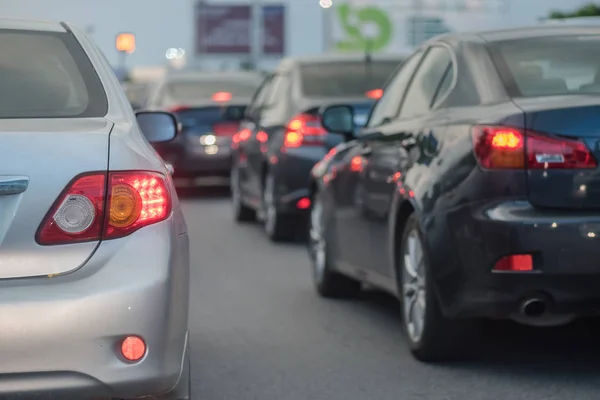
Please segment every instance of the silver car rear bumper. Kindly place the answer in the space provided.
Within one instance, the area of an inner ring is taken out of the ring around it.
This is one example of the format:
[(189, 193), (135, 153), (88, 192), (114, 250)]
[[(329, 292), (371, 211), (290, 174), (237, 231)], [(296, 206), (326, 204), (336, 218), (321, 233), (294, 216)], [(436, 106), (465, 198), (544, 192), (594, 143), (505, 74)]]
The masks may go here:
[[(41, 396), (46, 399), (62, 396), (71, 399), (90, 396), (128, 398), (164, 393), (172, 389), (178, 381), (186, 359), (189, 300), (189, 245), (187, 234), (174, 234), (173, 220), (168, 220), (142, 229), (125, 238), (102, 242), (95, 253), (81, 269), (69, 274), (51, 278), (46, 277), (0, 281), (0, 397), (4, 398), (10, 395)], [(120, 340), (127, 335), (143, 336), (148, 349), (144, 358), (136, 364), (128, 363), (119, 357)]]

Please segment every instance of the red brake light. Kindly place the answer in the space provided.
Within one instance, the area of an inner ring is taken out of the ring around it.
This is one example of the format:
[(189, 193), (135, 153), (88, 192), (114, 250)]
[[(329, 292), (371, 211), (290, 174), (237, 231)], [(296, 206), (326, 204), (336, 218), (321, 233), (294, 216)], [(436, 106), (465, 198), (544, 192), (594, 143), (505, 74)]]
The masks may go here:
[(80, 176), (71, 182), (59, 197), (45, 218), (36, 235), (36, 241), (40, 244), (53, 244), (82, 242), (100, 239), (102, 233), (106, 179), (106, 174), (99, 173)]
[(298, 209), (306, 209), (310, 208), (311, 204), (311, 202), (310, 198), (306, 197), (304, 197), (297, 201), (296, 205)]
[(246, 128), (247, 129), (243, 129), (239, 132), (238, 133), (237, 140), (238, 142), (242, 142), (248, 140), (251, 136), (252, 132), (251, 130)]
[(353, 172), (362, 172), (364, 169), (365, 165), (365, 161), (363, 157), (357, 155), (352, 158), (350, 164), (350, 170)]
[(267, 133), (263, 131), (258, 131), (256, 137), (257, 141), (261, 143), (266, 143), (268, 140), (268, 135)]
[(597, 167), (597, 162), (585, 143), (576, 139), (569, 139), (553, 137), (530, 133), (528, 131), (526, 140), (527, 156), (527, 167), (530, 169), (589, 169)]
[(232, 98), (232, 94), (228, 92), (217, 92), (212, 95), (212, 100), (216, 102), (227, 102), (231, 100)]
[(124, 338), (121, 344), (121, 353), (124, 358), (130, 361), (137, 361), (141, 360), (146, 353), (146, 345), (143, 339), (137, 336), (129, 336)]
[(171, 213), (171, 198), (165, 179), (161, 174), (143, 171), (124, 171), (118, 172), (86, 174), (74, 179), (61, 194), (41, 224), (36, 235), (36, 241), (42, 245), (55, 245), (88, 241), (113, 239), (125, 236), (145, 226), (165, 220)]
[(488, 169), (586, 169), (597, 167), (597, 162), (585, 143), (577, 139), (561, 138), (544, 135), (515, 128), (498, 126), (474, 126), (473, 131), (473, 140), (474, 152), (481, 167)]
[(308, 145), (322, 145), (324, 137), (327, 132), (321, 125), (318, 116), (307, 114), (300, 114), (292, 119), (287, 125), (284, 142), (284, 147), (289, 148), (295, 148)]
[(331, 148), (328, 153), (324, 156), (324, 160), (329, 160), (333, 158), (337, 152), (337, 148), (335, 147), (333, 148)]
[(502, 258), (496, 262), (493, 269), (496, 271), (533, 271), (533, 260), (531, 255), (527, 254), (520, 254), (518, 255), (514, 255), (506, 256)]
[(474, 152), (478, 160), (481, 167), (488, 169), (521, 169), (525, 167), (524, 136), (520, 130), (512, 128), (504, 127), (477, 126), (473, 128), (473, 140)]
[(383, 90), (381, 89), (372, 89), (374, 90), (370, 90), (365, 93), (365, 96), (371, 99), (376, 99), (374, 100), (380, 99), (383, 95)]

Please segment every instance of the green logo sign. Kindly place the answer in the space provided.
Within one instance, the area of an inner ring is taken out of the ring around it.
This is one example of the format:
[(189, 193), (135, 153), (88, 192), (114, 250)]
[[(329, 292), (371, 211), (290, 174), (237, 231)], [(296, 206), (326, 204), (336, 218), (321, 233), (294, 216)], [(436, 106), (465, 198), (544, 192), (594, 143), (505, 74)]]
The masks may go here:
[[(390, 44), (392, 37), (392, 22), (384, 10), (373, 6), (359, 7), (353, 7), (348, 4), (343, 4), (335, 7), (340, 25), (344, 33), (344, 38), (335, 44), (336, 50), (344, 52), (371, 51), (378, 51), (383, 49)], [(377, 27), (378, 33), (372, 37), (366, 37), (362, 28), (367, 25), (373, 25)]]

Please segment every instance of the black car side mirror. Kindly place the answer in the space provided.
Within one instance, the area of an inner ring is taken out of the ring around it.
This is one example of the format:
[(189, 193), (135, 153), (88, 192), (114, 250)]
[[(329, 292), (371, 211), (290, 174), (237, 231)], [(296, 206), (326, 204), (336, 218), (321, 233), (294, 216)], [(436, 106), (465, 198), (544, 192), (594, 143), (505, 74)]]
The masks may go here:
[(347, 105), (334, 105), (322, 108), (319, 113), (322, 126), (330, 133), (342, 134), (348, 138), (354, 138), (355, 134), (354, 111), (352, 107)]
[(143, 134), (150, 143), (158, 143), (171, 141), (175, 138), (179, 130), (179, 124), (174, 114), (168, 112), (160, 111), (137, 111), (136, 116), (139, 126)]

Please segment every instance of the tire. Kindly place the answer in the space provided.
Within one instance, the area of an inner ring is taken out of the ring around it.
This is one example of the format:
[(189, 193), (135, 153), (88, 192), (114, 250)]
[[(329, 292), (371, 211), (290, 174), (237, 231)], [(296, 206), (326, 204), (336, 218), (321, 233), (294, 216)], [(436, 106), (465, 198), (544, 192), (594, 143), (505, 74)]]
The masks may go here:
[(241, 195), (239, 172), (238, 168), (235, 166), (232, 168), (230, 180), (230, 187), (231, 197), (234, 219), (237, 222), (252, 222), (256, 220), (256, 211), (253, 209), (245, 205), (242, 200)]
[(293, 217), (281, 213), (277, 210), (275, 188), (275, 181), (274, 177), (271, 173), (267, 173), (263, 190), (262, 200), (264, 212), (263, 211), (264, 219), (263, 221), (265, 232), (270, 240), (274, 242), (285, 242), (293, 240), (296, 234), (297, 222)]
[(327, 249), (327, 226), (325, 213), (321, 195), (317, 192), (313, 197), (311, 212), (308, 223), (308, 249), (312, 267), (313, 280), (316, 292), (322, 297), (327, 298), (348, 298), (357, 297), (360, 293), (362, 285), (359, 281), (352, 279), (332, 270)]
[[(470, 339), (477, 331), (477, 321), (465, 320), (450, 320), (443, 315), (433, 288), (427, 246), (420, 228), (418, 217), (414, 213), (407, 220), (400, 244), (398, 263), (398, 274), (400, 285), (400, 298), (402, 306), (403, 326), (411, 352), (416, 359), (423, 362), (442, 362), (456, 359), (462, 356), (467, 344), (472, 343)], [(418, 314), (417, 309), (423, 311)]]

